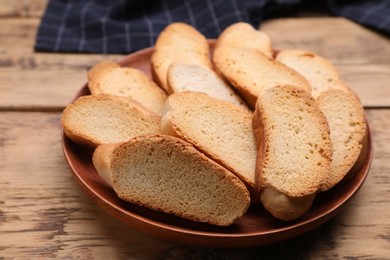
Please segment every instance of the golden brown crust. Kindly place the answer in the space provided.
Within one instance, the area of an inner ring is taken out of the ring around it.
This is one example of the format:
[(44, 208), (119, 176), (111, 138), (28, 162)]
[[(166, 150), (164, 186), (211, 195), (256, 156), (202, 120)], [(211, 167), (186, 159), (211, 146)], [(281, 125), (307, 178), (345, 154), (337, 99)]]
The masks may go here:
[(311, 194), (301, 197), (291, 197), (277, 190), (270, 187), (264, 189), (261, 195), (261, 201), (265, 209), (269, 212), (276, 218), (286, 221), (294, 220), (300, 217), (306, 213), (310, 208), (314, 200), (316, 193)]
[(94, 151), (92, 159), (93, 164), (97, 170), (99, 176), (101, 177), (108, 187), (113, 188), (112, 172), (110, 164), (111, 162), (111, 156), (116, 147), (120, 145), (120, 143), (117, 143), (113, 144), (107, 144), (99, 145)]

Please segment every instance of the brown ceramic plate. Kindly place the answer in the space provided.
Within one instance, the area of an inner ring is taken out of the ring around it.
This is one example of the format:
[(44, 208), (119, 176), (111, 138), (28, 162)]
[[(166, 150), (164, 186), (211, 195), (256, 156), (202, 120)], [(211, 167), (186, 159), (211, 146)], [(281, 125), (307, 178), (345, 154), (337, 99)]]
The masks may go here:
[[(105, 186), (103, 181), (98, 175), (91, 161), (92, 151), (82, 147), (72, 142), (63, 134), (62, 142), (64, 155), (76, 179), (84, 190), (90, 195), (94, 202), (114, 217), (135, 229), (156, 237), (173, 242), (199, 246), (218, 247), (247, 247), (268, 244), (288, 239), (302, 234), (319, 226), (340, 212), (358, 191), (367, 176), (371, 164), (373, 153), (370, 129), (368, 128), (366, 143), (359, 161), (350, 172), (347, 179), (332, 189), (317, 196), (309, 212), (294, 222), (285, 222), (275, 219), (260, 206), (252, 205), (244, 216), (228, 227), (219, 227), (190, 221), (171, 215), (152, 210), (126, 202), (118, 198), (113, 190)], [(141, 69), (150, 75), (150, 58), (153, 48), (148, 48), (125, 57), (118, 62), (123, 66), (129, 66)], [(89, 94), (88, 88), (85, 85), (75, 97)]]

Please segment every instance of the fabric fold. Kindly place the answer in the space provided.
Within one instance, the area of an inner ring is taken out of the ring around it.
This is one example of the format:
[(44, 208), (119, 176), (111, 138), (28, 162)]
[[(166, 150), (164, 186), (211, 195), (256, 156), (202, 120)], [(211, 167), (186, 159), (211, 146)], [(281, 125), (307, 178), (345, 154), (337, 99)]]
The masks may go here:
[[(161, 31), (172, 22), (184, 22), (193, 26), (208, 38), (216, 38), (225, 28), (234, 23), (241, 21), (248, 22), (257, 28), (260, 24), (264, 14), (270, 6), (288, 7), (300, 4), (301, 0), (230, 0), (226, 1), (220, 0), (185, 0), (181, 1), (171, 0), (137, 0), (129, 1), (123, 0), (119, 1), (99, 0), (50, 0), (38, 30), (35, 46), (35, 51), (58, 52), (101, 53), (106, 54), (127, 54), (153, 45)], [(385, 32), (390, 33), (390, 2), (386, 0), (364, 1), (345, 1), (327, 0), (331, 14), (343, 16), (365, 25)]]

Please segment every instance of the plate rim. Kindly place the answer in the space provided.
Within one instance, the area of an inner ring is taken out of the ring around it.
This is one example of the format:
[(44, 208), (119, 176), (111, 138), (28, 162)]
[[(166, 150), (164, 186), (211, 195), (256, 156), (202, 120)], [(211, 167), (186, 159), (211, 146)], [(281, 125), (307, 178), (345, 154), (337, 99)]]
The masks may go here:
[[(100, 193), (93, 188), (77, 171), (76, 163), (71, 160), (70, 149), (67, 142), (72, 142), (65, 134), (63, 128), (61, 141), (63, 154), (72, 174), (83, 189), (93, 199), (94, 203), (114, 217), (135, 229), (161, 239), (182, 244), (193, 245), (219, 247), (245, 247), (269, 244), (292, 238), (316, 228), (335, 216), (339, 213), (342, 209), (357, 193), (367, 178), (373, 158), (373, 147), (371, 130), (365, 113), (366, 133), (366, 152), (364, 162), (348, 182), (352, 181), (359, 175), (359, 180), (349, 191), (347, 196), (344, 196), (342, 200), (337, 201), (333, 207), (317, 215), (303, 221), (298, 221), (286, 226), (265, 231), (251, 231), (244, 234), (240, 233), (222, 233), (214, 231), (203, 231), (186, 228), (175, 227), (171, 225), (153, 220), (112, 203)], [(136, 60), (137, 55), (148, 55), (153, 51), (153, 47), (149, 47), (120, 58), (117, 63), (122, 66), (131, 61)], [(144, 228), (139, 228), (136, 223), (130, 224), (122, 219), (125, 215), (133, 220), (152, 226), (152, 229)], [(76, 94), (71, 102), (88, 92), (87, 82)], [(159, 228), (167, 232), (165, 236), (157, 235), (149, 230)], [(295, 233), (290, 235), (288, 234), (282, 239), (276, 239), (274, 236), (281, 233), (289, 233), (287, 232)], [(189, 237), (190, 242), (177, 240), (174, 235), (180, 235), (177, 237)], [(115, 209), (115, 212), (109, 211), (107, 208)], [(220, 239), (220, 241), (210, 241), (210, 239)], [(266, 241), (262, 238), (267, 238), (270, 240)], [(298, 234), (293, 232), (299, 230)], [(199, 242), (194, 244), (193, 240)], [(310, 222), (312, 224), (309, 229)], [(248, 242), (243, 244), (242, 242)]]

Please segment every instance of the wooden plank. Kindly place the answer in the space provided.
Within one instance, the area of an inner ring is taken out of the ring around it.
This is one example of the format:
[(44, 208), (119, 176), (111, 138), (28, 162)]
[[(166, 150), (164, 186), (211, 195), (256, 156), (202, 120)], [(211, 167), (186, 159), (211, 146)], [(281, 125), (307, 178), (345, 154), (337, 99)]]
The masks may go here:
[(0, 17), (41, 17), (45, 11), (48, 0), (1, 0), (0, 9)]
[(72, 70), (52, 71), (40, 71), (39, 73), (40, 77), (36, 77), (37, 72), (29, 70), (24, 71), (3, 69), (4, 76), (0, 78), (1, 93), (0, 98), (0, 103), (3, 110), (24, 110), (62, 111), (66, 103), (70, 103), (78, 89), (85, 83), (86, 79), (85, 75), (82, 73), (76, 73)]
[(0, 37), (3, 41), (0, 45), (0, 53), (2, 53), (0, 60), (0, 110), (16, 110), (20, 109), (25, 110), (29, 109), (36, 110), (62, 110), (70, 101), (76, 93), (86, 82), (86, 70), (101, 60), (117, 60), (121, 55), (84, 54), (70, 53), (52, 53), (34, 52), (35, 39), (39, 23), (39, 19), (28, 19), (4, 18), (0, 20), (6, 25), (0, 27)]
[(387, 130), (390, 126), (390, 110), (379, 110), (373, 109), (367, 111), (373, 134), (375, 156), (370, 173), (363, 187), (357, 195), (337, 217), (315, 230), (294, 239), (263, 247), (240, 249), (213, 249), (179, 245), (162, 241), (136, 231), (120, 223), (100, 210), (84, 193), (73, 178), (63, 158), (60, 141), (60, 113), (44, 112), (0, 112), (0, 188), (0, 256), (6, 259), (11, 258), (35, 259), (40, 258), (84, 258), (99, 259), (103, 258), (118, 259), (138, 258), (159, 259), (173, 258), (186, 259), (232, 258), (243, 259), (251, 258), (298, 259), (338, 259), (345, 258), (386, 259), (390, 254), (389, 246), (390, 206), (390, 192), (388, 188), (390, 184), (390, 163), (388, 159), (390, 155), (390, 137)]
[[(87, 69), (102, 60), (118, 60), (123, 55), (44, 53), (35, 53), (33, 49), (37, 27), (39, 23), (39, 19), (25, 19), (1, 18), (0, 36), (1, 40), (0, 51), (0, 110), (10, 110), (31, 108), (38, 110), (45, 106), (47, 110), (57, 110), (64, 107), (78, 90), (85, 82), (85, 73)], [(340, 69), (342, 76), (359, 95), (365, 107), (390, 107), (390, 90), (387, 86), (390, 81), (390, 47), (389, 40), (350, 22), (344, 19), (336, 18), (303, 18), (301, 19), (289, 19), (273, 20), (264, 24), (263, 29), (271, 36), (275, 48), (303, 48), (315, 51), (331, 60)]]
[(343, 18), (336, 18), (323, 17), (319, 18), (278, 19), (265, 22), (260, 29), (268, 34), (272, 40), (274, 48), (279, 49), (304, 49), (316, 52), (333, 62), (340, 72), (342, 77), (350, 87), (357, 92), (366, 107), (386, 107), (390, 106), (390, 90), (388, 86), (390, 79), (390, 40), (384, 36), (363, 27)]
[[(141, 253), (153, 258), (153, 254), (166, 250), (169, 244), (147, 236), (128, 228), (117, 222), (99, 209), (84, 193), (73, 178), (63, 158), (60, 140), (61, 129), (59, 123), (60, 113), (37, 113), (1, 112), (0, 116), (1, 128), (0, 189), (0, 256), (7, 258), (19, 257), (24, 259), (49, 258), (83, 258), (94, 259), (118, 257), (130, 251), (136, 255)], [(152, 245), (149, 251), (145, 249)], [(129, 249), (129, 244), (134, 246)]]

